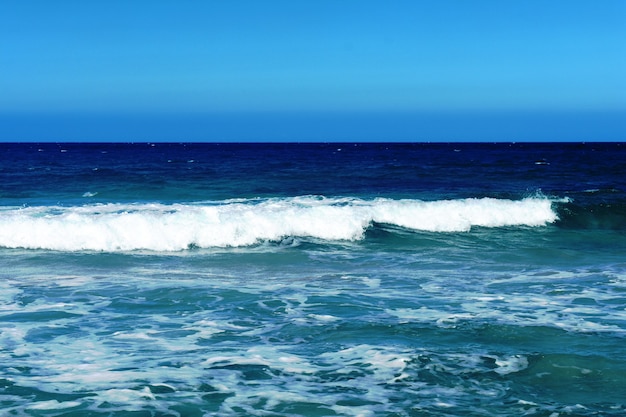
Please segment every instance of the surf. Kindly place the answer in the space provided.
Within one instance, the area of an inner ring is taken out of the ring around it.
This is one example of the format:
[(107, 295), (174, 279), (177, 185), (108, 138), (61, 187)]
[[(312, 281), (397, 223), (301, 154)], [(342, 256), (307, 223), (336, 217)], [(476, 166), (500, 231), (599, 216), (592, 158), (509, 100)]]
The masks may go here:
[(358, 241), (364, 239), (365, 233), (373, 224), (385, 224), (411, 231), (443, 233), (468, 232), (477, 227), (540, 227), (557, 221), (558, 216), (553, 207), (553, 200), (543, 197), (532, 197), (516, 200), (489, 198), (473, 198), (429, 201), (381, 198), (369, 200), (349, 197), (339, 198), (328, 198), (320, 196), (301, 196), (288, 198), (246, 199), (171, 204), (119, 203), (72, 206), (5, 207), (0, 210), (0, 246), (6, 248), (41, 249), (63, 251), (129, 251), (138, 250), (161, 251), (180, 251), (192, 248), (239, 247), (254, 245), (263, 242), (278, 242), (288, 237), (311, 238), (327, 241)]

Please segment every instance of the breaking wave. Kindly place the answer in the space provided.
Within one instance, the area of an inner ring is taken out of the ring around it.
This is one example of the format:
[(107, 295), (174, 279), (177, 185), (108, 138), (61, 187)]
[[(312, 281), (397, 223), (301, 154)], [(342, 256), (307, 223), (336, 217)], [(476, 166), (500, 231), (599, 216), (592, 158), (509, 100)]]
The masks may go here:
[(354, 241), (363, 239), (366, 231), (374, 223), (387, 224), (415, 231), (442, 232), (465, 232), (474, 227), (544, 226), (557, 221), (558, 217), (552, 206), (553, 200), (541, 197), (531, 197), (520, 200), (486, 198), (428, 201), (406, 199), (398, 200), (382, 198), (371, 200), (352, 198), (328, 198), (312, 196), (286, 198), (230, 200), (188, 204), (102, 204), (66, 207), (54, 206), (0, 208), (0, 246), (8, 248), (44, 249), (63, 251), (130, 251), (134, 250), (179, 251), (194, 247), (204, 248), (249, 246), (266, 241), (279, 241), (287, 237), (305, 237), (331, 241)]

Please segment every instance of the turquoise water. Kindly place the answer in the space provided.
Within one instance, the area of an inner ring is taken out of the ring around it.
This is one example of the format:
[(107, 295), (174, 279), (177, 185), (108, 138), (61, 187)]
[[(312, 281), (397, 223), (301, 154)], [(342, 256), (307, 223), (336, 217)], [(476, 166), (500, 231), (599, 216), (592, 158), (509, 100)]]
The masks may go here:
[(626, 236), (624, 230), (624, 152), (620, 144), (580, 145), (349, 145), (221, 145), (146, 145), (5, 145), (0, 173), (3, 180), (0, 204), (0, 407), (7, 416), (568, 416), (623, 415), (626, 411)]

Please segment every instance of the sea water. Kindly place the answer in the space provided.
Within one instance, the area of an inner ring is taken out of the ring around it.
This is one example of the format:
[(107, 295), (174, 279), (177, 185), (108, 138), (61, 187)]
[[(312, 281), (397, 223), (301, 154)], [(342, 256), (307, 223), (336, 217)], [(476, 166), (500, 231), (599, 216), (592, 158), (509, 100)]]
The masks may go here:
[(626, 414), (626, 147), (622, 144), (180, 144), (0, 144), (0, 415), (15, 416), (616, 416)]

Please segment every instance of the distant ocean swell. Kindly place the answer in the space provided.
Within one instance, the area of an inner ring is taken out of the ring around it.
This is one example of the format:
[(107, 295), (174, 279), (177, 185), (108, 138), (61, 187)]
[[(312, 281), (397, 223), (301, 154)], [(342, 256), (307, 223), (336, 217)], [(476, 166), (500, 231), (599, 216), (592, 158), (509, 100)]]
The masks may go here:
[(566, 202), (542, 197), (531, 197), (519, 200), (485, 198), (427, 201), (404, 199), (398, 200), (382, 198), (367, 200), (355, 198), (327, 198), (315, 196), (302, 196), (289, 198), (245, 199), (187, 204), (104, 204), (73, 206), (4, 207), (0, 209), (0, 247), (70, 251), (90, 250), (99, 251), (130, 251), (134, 250), (177, 251), (193, 248), (232, 247), (250, 246), (265, 241), (279, 241), (288, 237), (312, 238), (327, 241), (357, 241), (363, 239), (367, 230), (374, 224), (385, 224), (413, 231), (440, 232), (466, 232), (475, 227), (495, 228), (524, 226), (529, 227), (544, 226), (559, 220), (554, 204)]

